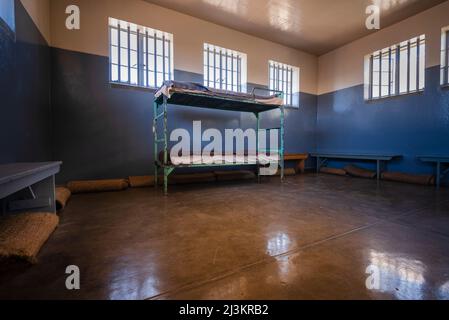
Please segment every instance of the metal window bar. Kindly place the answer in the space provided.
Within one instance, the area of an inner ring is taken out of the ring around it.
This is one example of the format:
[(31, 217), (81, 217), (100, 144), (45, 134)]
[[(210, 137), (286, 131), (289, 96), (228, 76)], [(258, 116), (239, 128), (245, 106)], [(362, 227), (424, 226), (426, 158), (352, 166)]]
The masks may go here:
[(290, 78), (291, 76), (290, 81), (290, 104), (293, 105), (293, 68), (291, 68), (290, 73)]
[(411, 92), (410, 91), (410, 84), (411, 66), (411, 44), (409, 40), (407, 43), (407, 93)]
[(140, 31), (138, 28), (137, 33), (137, 82), (139, 86), (143, 86), (143, 67), (141, 64), (141, 55), (143, 51), (141, 48), (141, 42), (140, 44), (141, 39), (140, 35)]
[[(165, 62), (165, 37), (163, 34), (162, 39), (162, 78), (164, 83), (166, 79), (165, 78), (166, 65)], [(160, 85), (162, 85), (161, 83)]]
[(157, 73), (158, 69), (157, 62), (157, 35), (158, 34), (154, 33), (154, 53), (153, 51), (154, 57), (154, 86), (157, 87)]
[(207, 49), (206, 51), (205, 49), (205, 53), (207, 56), (207, 66), (206, 64), (207, 72), (207, 79), (206, 86), (209, 87), (210, 85), (210, 52), (208, 48)]
[(231, 54), (231, 89), (233, 92), (234, 88), (234, 56), (232, 52)]
[(225, 90), (228, 90), (228, 71), (229, 73), (228, 66), (228, 58), (229, 58), (227, 53), (226, 52), (225, 59), (226, 59), (225, 62)]
[(214, 77), (213, 85), (214, 83), (214, 88), (216, 88), (216, 82), (217, 80), (216, 75), (217, 77), (216, 72), (216, 50), (214, 47), (213, 54), (213, 61), (214, 59), (213, 63)]
[(145, 39), (146, 45), (146, 55), (145, 53), (146, 59), (146, 86), (148, 87), (150, 86), (149, 79), (150, 75), (149, 60), (149, 38), (148, 31), (146, 31), (145, 35), (146, 41)]
[(222, 88), (223, 78), (223, 74), (222, 57), (223, 57), (222, 54), (222, 50), (219, 50), (219, 88), (222, 89), (224, 88)]
[(391, 46), (388, 50), (388, 95), (391, 96), (391, 91), (393, 84), (391, 82), (391, 77)]
[(449, 30), (447, 31), (446, 32), (446, 40), (445, 57), (445, 62), (446, 60), (444, 74), (445, 79), (444, 83), (447, 84), (449, 84)]
[(382, 97), (382, 69), (383, 57), (383, 53), (381, 50), (379, 53), (379, 98)]
[(240, 57), (238, 57), (237, 62), (237, 82), (238, 86), (237, 90), (238, 92), (242, 92), (242, 58)]
[[(284, 76), (285, 68), (282, 64), (281, 67), (281, 89), (282, 87), (281, 91), (285, 93), (284, 80)], [(285, 100), (284, 98), (284, 102), (285, 104)]]
[(109, 51), (109, 80), (112, 81), (112, 48), (113, 47), (112, 40), (112, 28), (113, 27), (109, 28), (109, 44), (110, 42)]
[(127, 35), (128, 47), (127, 51), (128, 55), (128, 84), (131, 84), (131, 48), (130, 43), (131, 45), (130, 36), (130, 26), (128, 26), (127, 31)]
[(400, 52), (401, 50), (400, 45), (397, 45), (396, 50), (396, 55), (395, 70), (396, 68), (395, 75), (395, 93), (396, 95), (400, 94)]
[(374, 87), (374, 54), (370, 55), (369, 75), (369, 99), (373, 99)]
[(417, 37), (419, 38), (416, 41), (416, 79), (416, 91), (419, 91), (419, 87), (420, 69), (420, 57), (421, 37)]
[[(174, 75), (172, 73), (171, 58), (172, 54), (171, 49), (171, 42), (170, 40), (166, 40), (168, 45), (168, 52), (167, 56), (168, 60), (168, 80), (172, 80), (174, 77)], [(164, 55), (164, 61), (166, 57)]]
[(122, 25), (118, 24), (117, 39), (118, 37), (118, 81), (121, 82), (121, 26)]

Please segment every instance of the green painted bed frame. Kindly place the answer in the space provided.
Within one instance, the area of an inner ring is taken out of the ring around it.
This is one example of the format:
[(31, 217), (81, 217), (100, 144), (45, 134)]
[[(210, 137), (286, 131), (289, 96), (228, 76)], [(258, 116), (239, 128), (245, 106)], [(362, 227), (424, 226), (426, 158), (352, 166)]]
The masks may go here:
[[(155, 187), (158, 188), (158, 182), (159, 168), (163, 169), (164, 181), (164, 194), (168, 195), (168, 176), (177, 168), (193, 168), (208, 167), (250, 165), (246, 163), (220, 164), (192, 164), (174, 165), (168, 163), (168, 117), (167, 110), (169, 104), (174, 105), (185, 105), (194, 107), (243, 112), (252, 113), (256, 116), (256, 155), (258, 156), (260, 152), (265, 152), (269, 150), (259, 150), (259, 137), (258, 133), (262, 130), (280, 130), (280, 148), (274, 151), (279, 153), (280, 157), (281, 181), (284, 181), (284, 140), (285, 132), (284, 128), (285, 120), (285, 106), (280, 106), (268, 105), (252, 100), (238, 100), (230, 98), (213, 96), (197, 93), (175, 93), (169, 98), (163, 95), (155, 98), (153, 104), (153, 126), (154, 148), (155, 165), (154, 170)], [(280, 128), (260, 129), (260, 113), (276, 109), (280, 109), (281, 113), (280, 118)], [(225, 106), (214, 107), (213, 104), (200, 106), (193, 103), (186, 102), (187, 97), (201, 98), (206, 99), (209, 103), (214, 100), (222, 102), (227, 101), (232, 102), (233, 106), (229, 107)], [(262, 88), (254, 88), (252, 94), (254, 95), (254, 90), (263, 90), (273, 92), (279, 97), (283, 98), (283, 93), (275, 90), (269, 90)], [(162, 126), (163, 130), (162, 136), (158, 134), (158, 121), (163, 120)], [(163, 144), (163, 161), (161, 162), (159, 158), (159, 145)], [(258, 178), (260, 182), (260, 171), (259, 162), (257, 164)], [(182, 104), (176, 100), (181, 97), (182, 99)], [(239, 103), (239, 108), (234, 107), (236, 103)]]

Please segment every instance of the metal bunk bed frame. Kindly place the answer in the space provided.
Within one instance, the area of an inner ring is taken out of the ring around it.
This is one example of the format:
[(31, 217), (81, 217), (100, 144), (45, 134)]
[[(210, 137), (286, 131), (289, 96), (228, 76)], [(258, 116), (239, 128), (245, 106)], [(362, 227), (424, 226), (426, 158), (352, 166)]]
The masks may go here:
[[(213, 97), (199, 93), (173, 93), (170, 99), (164, 95), (154, 98), (153, 107), (153, 127), (155, 167), (154, 176), (155, 189), (159, 184), (158, 178), (159, 172), (159, 168), (163, 169), (164, 183), (164, 194), (168, 195), (168, 176), (177, 168), (197, 168), (204, 167), (235, 166), (243, 165), (241, 166), (257, 165), (258, 178), (260, 182), (260, 169), (259, 152), (270, 152), (274, 151), (278, 153), (280, 157), (280, 176), (282, 183), (284, 180), (284, 142), (285, 130), (284, 126), (285, 122), (285, 105), (275, 106), (262, 103), (252, 100), (240, 100), (223, 97)], [(174, 98), (177, 95), (192, 96), (198, 98), (214, 99), (240, 103), (247, 106), (240, 109), (221, 107), (214, 108), (195, 105), (190, 105), (191, 107), (204, 108), (252, 113), (256, 116), (256, 164), (242, 163), (236, 163), (228, 164), (224, 163), (216, 164), (190, 164), (174, 165), (169, 163), (168, 152), (168, 104), (175, 105), (186, 105), (183, 103), (177, 103)], [(259, 149), (259, 131), (264, 131), (276, 130), (280, 130), (280, 148), (276, 150)], [(281, 113), (280, 118), (280, 128), (260, 129), (260, 113), (280, 109)], [(253, 88), (252, 93), (255, 100), (255, 91), (258, 90), (268, 91), (275, 94), (278, 97), (283, 98), (284, 93), (281, 91), (262, 88)], [(162, 125), (163, 130), (162, 139), (158, 133), (158, 123), (159, 119), (163, 121)], [(163, 156), (162, 163), (159, 157), (159, 145), (163, 144)], [(250, 110), (255, 107), (256, 105), (258, 110)]]

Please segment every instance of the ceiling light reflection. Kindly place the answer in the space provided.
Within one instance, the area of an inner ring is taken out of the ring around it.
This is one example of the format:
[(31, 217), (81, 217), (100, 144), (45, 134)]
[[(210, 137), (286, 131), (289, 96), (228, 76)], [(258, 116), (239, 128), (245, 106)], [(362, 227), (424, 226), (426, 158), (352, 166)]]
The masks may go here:
[(247, 4), (248, 0), (203, 0), (204, 3), (211, 6), (218, 8), (226, 12), (238, 15), (243, 16), (247, 13), (247, 8), (248, 8)]
[(372, 3), (377, 6), (383, 11), (388, 11), (395, 8), (402, 7), (403, 7), (403, 5), (411, 2), (415, 2), (418, 0), (373, 0)]

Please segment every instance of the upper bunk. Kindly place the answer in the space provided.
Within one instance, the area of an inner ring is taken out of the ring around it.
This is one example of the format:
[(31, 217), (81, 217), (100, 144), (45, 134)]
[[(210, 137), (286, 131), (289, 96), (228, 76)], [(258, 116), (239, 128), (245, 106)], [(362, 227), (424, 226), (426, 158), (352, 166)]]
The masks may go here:
[(166, 81), (160, 89), (155, 93), (155, 102), (160, 105), (164, 102), (164, 96), (167, 97), (167, 103), (175, 105), (180, 105), (211, 109), (257, 113), (278, 109), (284, 104), (282, 92), (276, 92), (276, 94), (265, 95), (256, 95), (254, 91), (259, 90), (269, 91), (269, 90), (257, 88), (253, 89), (252, 93), (247, 93), (233, 92), (209, 88), (197, 83), (172, 81)]

